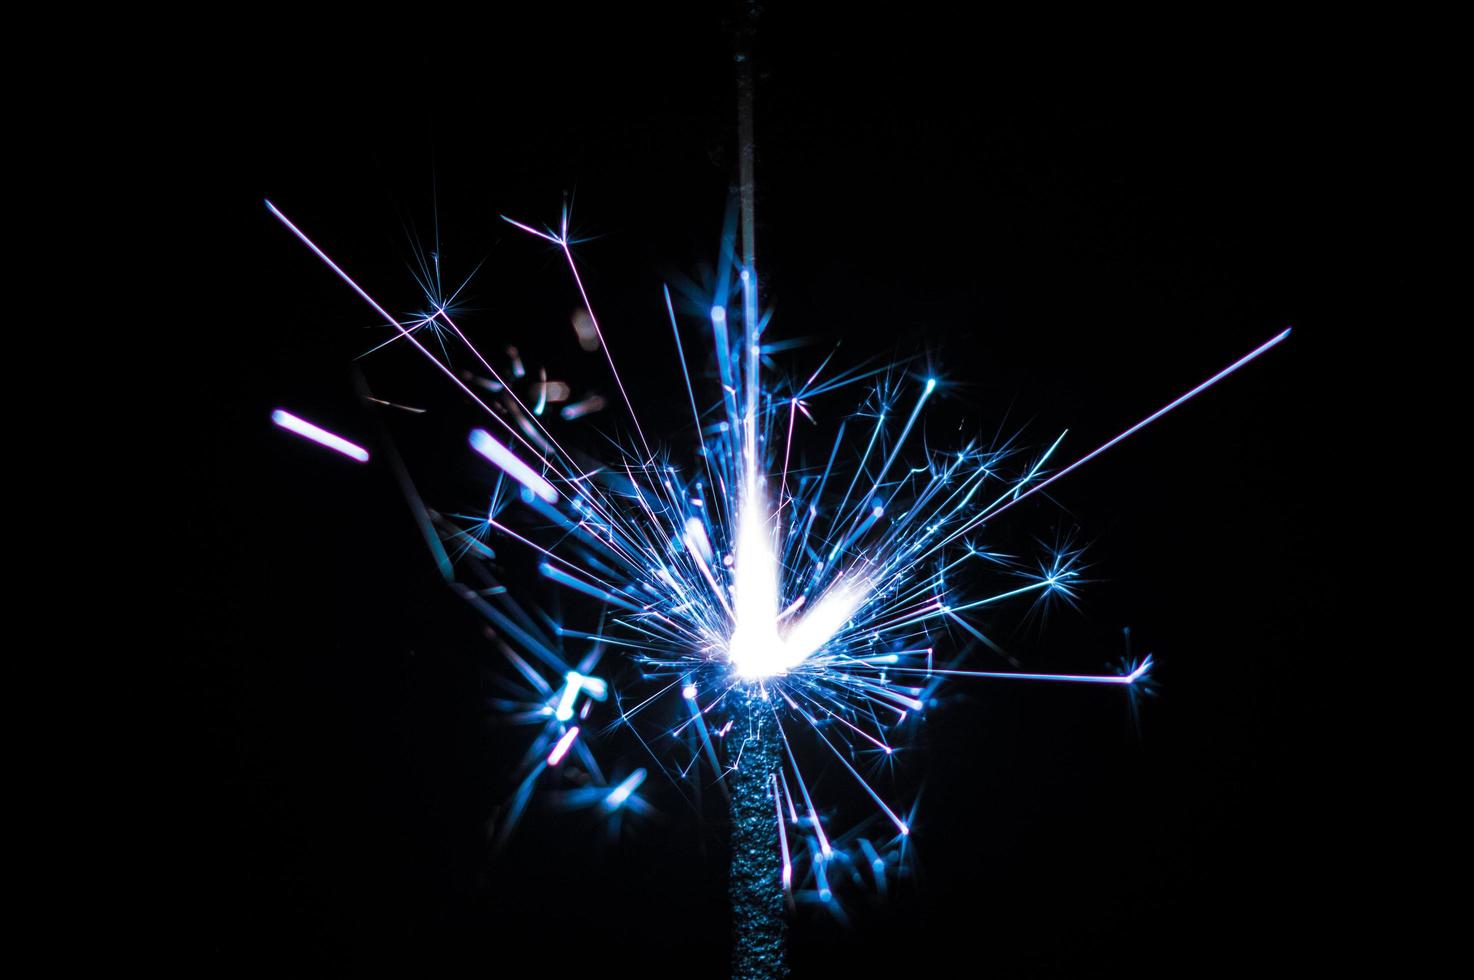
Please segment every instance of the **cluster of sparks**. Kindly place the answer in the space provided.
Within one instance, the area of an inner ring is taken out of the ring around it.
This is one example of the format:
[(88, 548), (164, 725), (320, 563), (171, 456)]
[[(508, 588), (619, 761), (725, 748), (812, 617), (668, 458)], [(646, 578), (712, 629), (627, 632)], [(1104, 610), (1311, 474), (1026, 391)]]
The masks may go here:
[[(829, 900), (837, 873), (865, 879), (884, 891), (888, 869), (902, 867), (914, 810), (889, 797), (874, 779), (942, 683), (955, 679), (1022, 680), (1140, 688), (1152, 664), (1149, 657), (1102, 675), (964, 670), (947, 643), (955, 628), (999, 654), (983, 620), (1004, 604), (1073, 598), (1082, 580), (1081, 551), (1068, 545), (1049, 548), (1031, 564), (990, 549), (983, 539), (1003, 514), (1260, 356), (1289, 336), (1284, 331), (1100, 446), (1062, 466), (1056, 461), (1064, 436), (1031, 454), (1009, 441), (937, 451), (924, 444), (924, 410), (941, 382), (890, 368), (828, 372), (830, 358), (804, 380), (783, 378), (771, 365), (782, 345), (764, 341), (770, 316), (759, 308), (756, 270), (737, 259), (730, 230), (722, 242), (725, 272), (702, 304), (680, 304), (709, 336), (715, 371), (692, 370), (669, 288), (665, 293), (672, 349), (693, 421), (696, 459), (683, 469), (646, 436), (581, 278), (565, 218), (556, 230), (507, 221), (560, 253), (584, 304), (573, 320), (583, 350), (602, 352), (634, 438), (602, 464), (567, 446), (567, 427), (606, 405), (598, 394), (570, 403), (568, 386), (530, 377), (513, 347), (500, 370), (469, 341), (434, 277), (423, 277), (430, 308), (407, 318), (394, 317), (269, 201), (268, 210), (370, 306), (391, 334), (381, 347), (412, 347), (487, 415), (486, 427), (469, 432), (468, 448), (495, 468), (495, 487), (487, 513), (447, 517), (429, 510), (407, 492), (444, 575), (488, 620), (495, 643), (515, 669), (519, 694), (499, 703), (509, 716), (535, 727), (518, 784), (499, 820), (500, 834), (515, 826), (539, 788), (576, 758), (579, 777), (557, 781), (556, 799), (609, 816), (647, 812), (645, 767), (605, 773), (592, 751), (598, 733), (632, 731), (650, 762), (679, 786), (727, 788), (723, 777), (741, 764), (747, 732), (733, 730), (732, 698), (772, 713), (783, 760), (768, 782), (782, 856), (782, 885), (790, 898)], [(542, 613), (498, 574), (492, 540), (529, 550), (545, 580), (593, 601), (597, 621), (584, 629)], [(874, 805), (880, 832), (836, 831), (799, 762), (826, 753)], [(362, 463), (366, 449), (280, 409), (273, 422)], [(845, 388), (859, 408), (841, 416), (822, 444), (803, 433), (822, 426), (816, 413)], [(475, 371), (452, 367), (451, 348), (463, 348)], [(999, 584), (978, 594), (957, 587), (986, 580)], [(692, 377), (716, 379), (708, 401)], [(632, 669), (605, 669), (611, 651)]]

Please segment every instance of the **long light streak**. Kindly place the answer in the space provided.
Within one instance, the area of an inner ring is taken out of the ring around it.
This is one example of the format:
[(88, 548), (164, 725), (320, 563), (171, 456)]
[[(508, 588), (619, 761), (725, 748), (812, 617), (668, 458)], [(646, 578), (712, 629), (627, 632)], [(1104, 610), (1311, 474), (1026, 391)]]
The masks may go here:
[(344, 455), (361, 463), (369, 462), (370, 455), (367, 450), (320, 427), (282, 409), (276, 409), (271, 414), (271, 420), (278, 426)]

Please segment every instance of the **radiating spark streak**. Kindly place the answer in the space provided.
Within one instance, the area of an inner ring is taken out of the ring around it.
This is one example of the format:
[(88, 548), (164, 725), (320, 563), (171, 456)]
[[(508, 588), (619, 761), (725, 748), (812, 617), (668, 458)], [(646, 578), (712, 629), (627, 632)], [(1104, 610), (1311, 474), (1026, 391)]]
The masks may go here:
[(606, 798), (603, 805), (606, 810), (611, 811), (619, 809), (628, 800), (631, 795), (644, 781), (646, 777), (646, 772), (645, 768), (639, 768), (616, 787)]
[[(493, 519), (487, 519), (486, 523), (488, 527), (492, 528), (525, 545), (553, 560), (570, 567), (575, 567), (566, 559), (560, 556), (512, 530), (502, 523)], [(619, 593), (619, 589), (585, 571), (611, 593)]]
[(282, 409), (275, 409), (271, 415), (271, 420), (280, 427), (362, 463), (368, 462), (370, 455), (365, 449)]
[(502, 214), (502, 219), (508, 223), (528, 233), (561, 247), (563, 243), (562, 239), (531, 227), (508, 217)]
[[(482, 355), (480, 351), (467, 337), (445, 309), (441, 308), (436, 311), (435, 316), (439, 317), (456, 335), (493, 379), (519, 407), (526, 411), (526, 406), (517, 395), (515, 387), (509, 384), (489, 361)], [(514, 360), (514, 377), (520, 377), (520, 361)], [(515, 355), (515, 348), (508, 348)]]
[(712, 593), (730, 618), (735, 619), (735, 614), (723, 591), (722, 586), (718, 584), (708, 564), (697, 550), (690, 547), (690, 541), (688, 541), (688, 552), (692, 557), (700, 572), (710, 586)]
[(668, 286), (663, 286), (663, 292), (683, 377), (700, 446), (700, 454), (708, 475), (708, 479), (712, 484), (716, 482), (711, 472), (710, 454), (702, 430), (700, 413), (697, 407), (678, 326)]
[(560, 417), (567, 421), (575, 420), (603, 409), (605, 402), (601, 396), (594, 395), (580, 401), (568, 404), (559, 410)]
[(473, 551), (482, 557), (491, 560), (496, 558), (495, 552), (483, 543), (472, 534), (462, 530), (456, 530), (450, 539), (461, 542), (464, 546), (462, 553), (466, 551)]
[(397, 404), (389, 401), (370, 396), (365, 396), (366, 400), (377, 404), (402, 410), (415, 414), (424, 414), (426, 409)]
[[(660, 768), (662, 772), (668, 772), (666, 767), (649, 743), (640, 733), (637, 727), (629, 723), (627, 717), (621, 712), (620, 721), (624, 722), (624, 728), (632, 734), (645, 752), (651, 758), (652, 762)], [(695, 804), (682, 791), (682, 797), (695, 808)]]
[(548, 766), (556, 766), (560, 764), (580, 732), (579, 726), (572, 726), (562, 736), (555, 745), (547, 760)]
[(1032, 480), (1060, 444), (1067, 434), (1068, 430), (1065, 430), (1033, 466), (1030, 470), (1002, 495), (982, 510), (986, 513), (1010, 497), (1016, 498), (1024, 486)]
[(886, 408), (882, 406), (877, 418), (869, 440), (839, 506), (834, 513), (834, 517), (829, 526), (830, 534), (842, 519), (847, 507), (848, 501), (861, 475), (864, 471), (871, 452), (879, 435), (883, 428), (886, 417)]
[(475, 429), (469, 437), (470, 444), (477, 452), (548, 503), (557, 503), (559, 496), (551, 484), (514, 454), (508, 448), (482, 429)]
[(710, 312), (710, 320), (715, 338), (717, 361), (723, 396), (723, 402), (729, 426), (736, 426), (738, 419), (735, 398), (736, 385), (731, 366), (731, 350), (728, 332), (726, 311), (723, 305), (719, 304), (713, 306)]
[(880, 506), (872, 506), (867, 513), (863, 512), (865, 518), (851, 530), (846, 538), (832, 548), (829, 553), (826, 569), (835, 567), (834, 564), (837, 559), (848, 552), (850, 548), (866, 534), (884, 514), (884, 508)]
[(545, 698), (552, 696), (553, 689), (542, 676), (536, 670), (514, 651), (503, 642), (499, 646), (501, 651), (533, 689)]
[(790, 820), (794, 824), (798, 824), (799, 820), (793, 801), (792, 795), (789, 790), (783, 768), (780, 766), (777, 771), (777, 776), (783, 791), (783, 799), (787, 802)]
[(1203, 382), (1063, 469), (997, 509), (981, 516), (973, 523), (980, 523), (984, 520), (994, 518), (1015, 504), (1042, 490), (1090, 461), (1251, 362), (1289, 337), (1292, 328), (1287, 328)]
[(587, 632), (560, 626), (558, 628), (559, 635), (572, 638), (597, 640), (610, 645), (655, 654), (668, 652), (666, 647), (638, 643), (605, 634)]
[(849, 762), (834, 744), (823, 734), (817, 721), (797, 704), (785, 695), (785, 699), (790, 706), (807, 721), (819, 739), (829, 748), (844, 767), (856, 780), (877, 805), (896, 826), (902, 836), (909, 836), (910, 828), (884, 801), (879, 795)]
[(516, 435), (515, 430), (474, 393), (454, 372), (422, 344), (350, 277), (320, 248), (268, 200), (264, 203), (268, 209), (282, 224), (381, 316), (386, 324), (396, 330), (427, 358), (460, 389), (490, 416), (496, 419)]
[(680, 686), (681, 682), (676, 680), (655, 691), (632, 709), (626, 711), (622, 710), (622, 718), (627, 719), (633, 717), (675, 687)]
[(504, 216), (504, 220), (525, 231), (558, 245), (563, 253), (581, 296), (592, 326), (629, 414), (631, 420), (645, 450), (646, 458), (651, 458), (653, 454), (628, 396), (597, 317), (594, 311), (572, 253), (565, 229), (564, 234), (553, 237)]
[(685, 525), (686, 535), (685, 539), (688, 547), (693, 548), (701, 555), (702, 559), (708, 562), (712, 561), (714, 555), (710, 540), (702, 520), (696, 517), (689, 517)]
[(936, 617), (942, 615), (949, 615), (996, 603), (1008, 599), (1044, 589), (1051, 588), (1055, 583), (1048, 579), (1002, 593), (953, 607), (941, 606), (922, 616), (908, 622), (915, 622)]
[[(636, 495), (637, 502), (648, 518), (648, 526), (652, 528), (660, 528), (664, 523), (651, 507), (644, 493), (640, 492)], [(679, 506), (671, 497), (667, 481), (656, 480), (656, 485), (666, 490), (666, 505), (678, 510)], [(627, 463), (624, 468), (631, 485), (639, 486)], [(651, 545), (648, 549), (652, 554), (655, 550)], [(673, 519), (670, 523), (674, 523)]]
[(539, 572), (551, 580), (615, 606), (637, 613), (643, 611), (644, 607), (629, 602), (584, 581), (543, 561), (539, 566)]
[[(697, 700), (697, 690), (695, 684), (688, 684), (682, 690), (683, 698), (686, 702), (708, 761), (714, 772), (721, 772), (722, 768), (717, 755), (704, 719), (704, 714)], [(724, 779), (718, 783), (724, 796), (730, 795)]]
[(883, 895), (885, 891), (885, 876), (884, 871), (885, 863), (869, 840), (861, 839), (859, 843), (862, 851), (870, 866), (879, 892)]
[(962, 617), (948, 610), (947, 618), (959, 626), (970, 635), (995, 652), (1006, 657), (1006, 655), (1000, 646)]
[(896, 704), (910, 711), (923, 711), (925, 706), (919, 701), (900, 692), (873, 682), (857, 674), (845, 675), (836, 682), (842, 685), (867, 692), (874, 698), (892, 710), (899, 711)]
[(782, 804), (777, 772), (770, 777), (775, 806), (775, 810), (779, 833), (781, 858), (782, 862), (782, 882), (785, 892), (790, 892), (792, 884), (792, 869), (786, 830), (782, 809)]
[(790, 407), (781, 480), (780, 482), (778, 514), (781, 514), (785, 505), (790, 458), (791, 454), (794, 419), (798, 404), (797, 397), (790, 399)]
[(518, 642), (523, 647), (555, 670), (563, 671), (568, 668), (555, 651), (533, 633), (490, 604), (473, 590), (457, 582), (452, 582), (452, 589), (475, 608), (499, 630)]
[(805, 782), (803, 778), (777, 711), (772, 710), (778, 732), (800, 788), (812, 826), (814, 829), (823, 855), (827, 858), (833, 853), (827, 836), (823, 830), (822, 824), (814, 807)]
[(906, 444), (907, 439), (917, 420), (923, 407), (936, 387), (936, 381), (933, 377), (927, 380), (922, 394), (918, 399), (901, 433), (896, 440), (891, 452), (873, 483), (871, 490), (867, 497), (878, 491), (890, 469)]
[(355, 357), (355, 361), (364, 359), (395, 342), (432, 323), (432, 318), (418, 318), (407, 324), (397, 324), (405, 329), (392, 337), (372, 347)]
[[(515, 389), (507, 383), (457, 325), (443, 307), (436, 311), (436, 315), (445, 322), (483, 367), (502, 388), (511, 399), (530, 419), (534, 427), (556, 450), (561, 459), (566, 462), (567, 468), (573, 479), (581, 478), (585, 475), (580, 468), (573, 464), (569, 455), (557, 442), (536, 417), (542, 413), (536, 411), (529, 413), (526, 406), (516, 393)], [(509, 428), (524, 445), (528, 445), (527, 440), (522, 438)], [(505, 421), (498, 416), (498, 420), (506, 425)]]
[[(821, 500), (830, 475), (832, 471), (839, 448), (843, 440), (844, 432), (849, 420), (845, 418), (840, 423), (836, 437), (833, 443), (828, 461), (817, 486), (811, 499), (815, 501)], [(798, 553), (802, 554), (805, 549), (814, 524), (817, 520), (818, 510), (816, 505), (811, 504), (809, 518), (803, 533), (798, 542)]]
[(944, 669), (931, 670), (898, 667), (888, 668), (890, 673), (924, 673), (930, 675), (976, 678), (1108, 684), (1131, 686), (1147, 674), (1152, 666), (1152, 659), (1148, 657), (1127, 675), (1088, 675), (969, 671)]
[(893, 753), (892, 747), (877, 739), (867, 732), (851, 723), (841, 715), (820, 703), (801, 689), (794, 688), (802, 697), (829, 716), (871, 743), (888, 755)]

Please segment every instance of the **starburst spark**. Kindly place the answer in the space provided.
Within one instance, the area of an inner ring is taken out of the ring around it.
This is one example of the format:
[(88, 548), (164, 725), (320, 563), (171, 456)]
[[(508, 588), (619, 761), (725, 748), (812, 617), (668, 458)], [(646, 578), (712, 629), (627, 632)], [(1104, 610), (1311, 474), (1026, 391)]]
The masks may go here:
[[(694, 308), (711, 341), (717, 383), (710, 406), (701, 407), (669, 289), (664, 296), (696, 440), (696, 467), (685, 471), (655, 449), (641, 425), (575, 260), (566, 211), (556, 232), (505, 219), (558, 252), (583, 302), (574, 322), (582, 349), (601, 352), (636, 439), (600, 464), (565, 444), (563, 426), (605, 402), (594, 393), (548, 417), (546, 371), (533, 383), (513, 347), (508, 380), (471, 342), (440, 295), (438, 252), (426, 313), (395, 318), (274, 205), (269, 212), (370, 306), (391, 334), (376, 350), (401, 340), (435, 365), (490, 421), (469, 435), (470, 447), (496, 469), (492, 504), (483, 515), (422, 515), (481, 585), (456, 587), (486, 618), (523, 689), (501, 707), (539, 729), (502, 827), (515, 825), (540, 778), (576, 755), (592, 784), (567, 796), (611, 815), (643, 810), (644, 767), (607, 779), (588, 746), (593, 703), (608, 700), (615, 715), (603, 731), (627, 730), (675, 784), (727, 786), (737, 771), (762, 795), (763, 820), (775, 820), (783, 890), (798, 894), (796, 863), (805, 860), (807, 894), (828, 902), (838, 861), (884, 890), (888, 864), (910, 835), (914, 811), (889, 798), (863, 770), (894, 755), (906, 719), (925, 712), (941, 682), (963, 678), (1138, 686), (1152, 667), (1150, 656), (1107, 674), (964, 670), (955, 654), (935, 655), (953, 627), (1001, 654), (978, 620), (1004, 604), (1072, 600), (1083, 581), (1080, 550), (1054, 545), (1033, 568), (981, 544), (1002, 515), (1255, 360), (1288, 338), (1288, 328), (1104, 443), (1057, 469), (1050, 468), (1065, 435), (1032, 459), (1012, 444), (969, 443), (944, 452), (917, 445), (925, 407), (941, 385), (935, 377), (912, 379), (896, 366), (825, 374), (829, 359), (803, 381), (763, 377), (764, 362), (784, 345), (764, 342), (770, 315), (759, 311), (756, 269), (738, 260), (730, 225), (722, 249), (729, 270)], [(793, 742), (801, 736), (837, 763), (892, 828), (881, 835), (836, 834), (816, 802)], [(495, 571), (491, 536), (532, 552), (543, 579), (593, 601), (600, 611), (592, 629), (529, 612), (526, 587), (508, 587)], [(817, 454), (794, 429), (837, 391), (867, 389)], [(459, 344), (489, 378), (475, 386), (452, 367), (449, 344)], [(611, 649), (637, 668), (622, 687), (600, 664)], [(362, 460), (316, 428), (288, 427)], [(574, 645), (586, 651), (575, 664), (566, 651)]]

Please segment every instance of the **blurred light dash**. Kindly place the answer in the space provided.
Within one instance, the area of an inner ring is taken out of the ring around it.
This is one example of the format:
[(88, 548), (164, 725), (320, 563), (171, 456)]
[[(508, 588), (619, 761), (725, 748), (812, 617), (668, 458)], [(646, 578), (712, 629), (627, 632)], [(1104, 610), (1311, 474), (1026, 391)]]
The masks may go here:
[(351, 458), (360, 463), (368, 462), (370, 455), (367, 450), (282, 409), (275, 409), (271, 415), (272, 422), (280, 427)]

